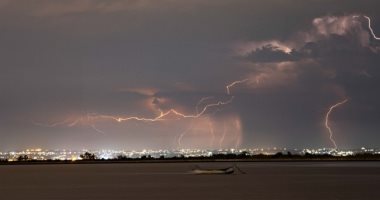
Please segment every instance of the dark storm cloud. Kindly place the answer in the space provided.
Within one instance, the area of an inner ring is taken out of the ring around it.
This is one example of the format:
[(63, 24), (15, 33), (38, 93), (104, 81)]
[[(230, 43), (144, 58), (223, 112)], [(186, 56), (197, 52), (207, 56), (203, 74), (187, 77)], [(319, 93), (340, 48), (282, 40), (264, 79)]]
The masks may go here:
[[(112, 115), (156, 117), (160, 109), (176, 108), (189, 113), (195, 113), (195, 106), (202, 97), (212, 97), (216, 100), (227, 98), (225, 86), (233, 81), (250, 78), (249, 83), (233, 88), (234, 103), (210, 114), (216, 119), (231, 115), (241, 117), (243, 134), (242, 146), (263, 146), (277, 144), (283, 146), (328, 146), (321, 121), (327, 106), (345, 97), (351, 98), (349, 105), (333, 115), (337, 122), (336, 127), (347, 127), (338, 132), (345, 132), (347, 146), (364, 145), (374, 145), (379, 113), (377, 89), (379, 78), (379, 45), (370, 36), (364, 19), (357, 19), (357, 24), (344, 27), (344, 33), (334, 25), (327, 26), (330, 17), (336, 17), (343, 22), (350, 22), (346, 16), (365, 14), (373, 18), (374, 33), (379, 33), (378, 1), (370, 1), (326, 1), (272, 0), (268, 1), (226, 0), (204, 1), (177, 1), (119, 0), (99, 1), (95, 0), (39, 1), (10, 1), (0, 0), (0, 82), (1, 100), (0, 149), (11, 149), (31, 146), (77, 148), (95, 147), (126, 148), (175, 148), (175, 137), (189, 124), (168, 125), (164, 126), (140, 123), (117, 124), (109, 121), (97, 122), (97, 127), (105, 131), (107, 135), (100, 135), (85, 123), (72, 127), (59, 126), (52, 128), (35, 126), (33, 122), (51, 123), (85, 116), (89, 113)], [(236, 50), (236, 46), (242, 47), (244, 54)]]
[[(284, 113), (290, 113), (294, 108), (303, 110), (313, 116), (311, 108), (319, 108), (315, 105), (319, 101), (321, 105), (329, 106), (327, 100), (331, 104), (347, 97), (350, 101), (346, 113), (350, 113), (343, 120), (357, 125), (343, 124), (346, 137), (359, 137), (364, 135), (376, 138), (376, 123), (378, 123), (378, 111), (379, 105), (375, 102), (380, 100), (378, 93), (373, 90), (379, 84), (380, 68), (378, 67), (380, 62), (379, 41), (372, 36), (368, 27), (368, 23), (363, 16), (351, 15), (343, 15), (341, 16), (324, 16), (313, 20), (313, 26), (310, 31), (296, 32), (297, 37), (292, 37), (287, 40), (279, 41), (275, 38), (268, 42), (248, 42), (245, 48), (250, 46), (254, 49), (249, 53), (243, 54), (243, 59), (249, 59), (252, 63), (253, 79), (262, 82), (261, 87), (272, 88), (281, 88), (282, 92), (296, 95), (284, 96), (274, 89), (273, 97), (281, 97), (282, 101), (264, 107), (280, 109)], [(268, 119), (278, 126), (286, 126), (302, 123), (309, 123), (307, 115), (293, 113), (293, 118), (276, 122), (276, 115)], [(305, 94), (313, 98), (307, 105), (300, 104), (291, 106), (291, 102), (305, 101), (305, 97), (299, 96)], [(358, 132), (357, 126), (362, 124), (366, 124), (362, 131)], [(306, 134), (299, 134), (298, 138), (303, 138)], [(296, 118), (303, 115), (304, 120)], [(261, 83), (252, 86), (259, 87)], [(262, 115), (269, 115), (265, 111)], [(286, 84), (290, 87), (282, 87)], [(298, 129), (298, 133), (304, 132)], [(309, 124), (310, 128), (315, 125)], [(291, 110), (285, 108), (290, 106)], [(268, 126), (261, 129), (268, 129)], [(356, 115), (362, 117), (352, 117)], [(357, 129), (352, 131), (349, 129)]]
[(298, 61), (302, 59), (325, 59), (348, 60), (344, 58), (353, 56), (358, 57), (362, 56), (367, 57), (372, 59), (376, 57), (378, 50), (373, 50), (379, 48), (379, 46), (372, 46), (372, 50), (371, 48), (361, 46), (357, 41), (352, 41), (351, 38), (344, 37), (337, 35), (333, 35), (326, 39), (306, 43), (299, 49), (290, 49), (286, 52), (279, 47), (269, 43), (262, 46), (243, 56), (247, 59), (254, 63), (264, 63), (294, 61)]
[(291, 61), (295, 61), (299, 59), (298, 52), (293, 51), (287, 52), (282, 51), (282, 50), (277, 47), (270, 44), (267, 44), (260, 48), (254, 50), (245, 57), (255, 63), (264, 62), (274, 62)]

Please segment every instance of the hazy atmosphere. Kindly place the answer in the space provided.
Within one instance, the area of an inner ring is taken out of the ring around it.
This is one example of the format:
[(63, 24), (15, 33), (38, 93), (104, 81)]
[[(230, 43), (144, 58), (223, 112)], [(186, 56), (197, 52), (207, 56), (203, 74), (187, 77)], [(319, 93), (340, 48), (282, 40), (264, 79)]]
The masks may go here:
[(365, 146), (379, 146), (380, 110), (380, 2), (376, 0), (329, 0), (266, 0), (190, 0), (186, 1), (162, 0), (153, 1), (145, 0), (74, 0), (56, 1), (0, 0), (0, 150), (9, 150), (38, 147), (45, 148), (80, 148), (143, 149), (201, 148), (288, 147), (298, 148), (313, 147), (326, 147), (353, 148)]

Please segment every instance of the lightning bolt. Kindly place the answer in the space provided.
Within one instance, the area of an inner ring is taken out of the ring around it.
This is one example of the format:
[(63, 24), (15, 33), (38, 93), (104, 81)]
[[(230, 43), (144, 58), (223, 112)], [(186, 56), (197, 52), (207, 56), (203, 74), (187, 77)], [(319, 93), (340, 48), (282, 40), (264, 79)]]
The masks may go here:
[(91, 117), (88, 113), (87, 115), (87, 119), (90, 123), (91, 121), (91, 123), (90, 127), (97, 132), (103, 134), (105, 134), (105, 132), (104, 132), (96, 127), (96, 126), (93, 120), (91, 120)]
[[(98, 120), (111, 120), (119, 123), (134, 120), (132, 121), (153, 122), (158, 122), (166, 120), (172, 120), (171, 116), (175, 116), (179, 119), (195, 119), (205, 116), (211, 108), (223, 106), (232, 103), (235, 97), (231, 93), (231, 88), (239, 84), (249, 81), (249, 79), (244, 79), (235, 81), (225, 86), (227, 94), (230, 97), (226, 100), (220, 100), (216, 102), (206, 104), (200, 111), (199, 106), (206, 101), (215, 98), (211, 96), (201, 98), (196, 105), (195, 109), (197, 113), (193, 114), (186, 114), (179, 111), (173, 108), (166, 111), (165, 112), (158, 108), (159, 114), (157, 117), (150, 118), (134, 116), (123, 117), (111, 115), (95, 114), (87, 114), (87, 117), (80, 117), (75, 120), (66, 119), (65, 121), (50, 124), (34, 123), (36, 125), (47, 127), (66, 126), (71, 127), (75, 126), (79, 124), (86, 124), (90, 126), (94, 130), (99, 133), (105, 134), (104, 132), (96, 127), (94, 122)], [(190, 126), (179, 135), (177, 142), (180, 148), (181, 146), (181, 141), (186, 134), (193, 128), (193, 121)], [(212, 123), (209, 121), (209, 125), (210, 133), (212, 136), (212, 145), (213, 145), (215, 138), (214, 128)], [(217, 110), (213, 113), (215, 113), (219, 110)]]
[(226, 86), (227, 93), (230, 97), (228, 100), (224, 101), (218, 101), (215, 103), (211, 103), (204, 106), (202, 110), (198, 113), (198, 106), (203, 102), (206, 100), (213, 98), (214, 97), (205, 97), (201, 99), (198, 103), (196, 108), (197, 112), (196, 114), (185, 114), (180, 112), (173, 108), (168, 110), (169, 111), (163, 112), (161, 110), (160, 115), (156, 116), (158, 117), (150, 118), (138, 117), (134, 116), (126, 117), (117, 117), (110, 115), (103, 115), (93, 116), (94, 119), (98, 118), (113, 120), (117, 122), (121, 122), (133, 120), (137, 121), (154, 122), (166, 120), (168, 119), (167, 117), (172, 114), (180, 118), (191, 118), (193, 119), (198, 118), (204, 115), (210, 108), (231, 104), (235, 96), (232, 96), (229, 89), (237, 84), (243, 83), (248, 81), (250, 79), (243, 79), (245, 80), (241, 80), (235, 81), (230, 84)]
[(103, 134), (104, 134), (106, 133), (96, 127), (95, 124), (91, 124), (90, 127), (97, 132)]
[(325, 116), (325, 126), (329, 133), (329, 137), (331, 142), (333, 143), (334, 147), (334, 149), (337, 149), (337, 145), (334, 139), (333, 138), (333, 133), (332, 129), (329, 124), (329, 117), (331, 113), (332, 113), (334, 109), (344, 104), (349, 100), (347, 99), (344, 100), (339, 102), (329, 107), (329, 109)]
[[(207, 97), (204, 97), (199, 100), (196, 106), (196, 114), (190, 115), (185, 114), (178, 111), (174, 109), (171, 109), (166, 112), (161, 111), (160, 115), (154, 118), (144, 118), (132, 116), (133, 117), (118, 117), (107, 115), (101, 115), (97, 117), (105, 119), (110, 119), (115, 121), (120, 122), (132, 120), (150, 122), (155, 122), (164, 120), (168, 119), (166, 117), (172, 114), (181, 118), (189, 118), (194, 119), (202, 117), (207, 111), (208, 110), (213, 107), (217, 107), (225, 105), (232, 103), (234, 96), (231, 96), (230, 87), (231, 88), (235, 86), (235, 85), (247, 82), (250, 79), (245, 79), (241, 80), (235, 81), (227, 85), (226, 88), (227, 93), (231, 97), (226, 101), (219, 101), (215, 103), (211, 103), (204, 106), (202, 110), (199, 113), (199, 107), (203, 102), (213, 98), (215, 98), (211, 96)], [(182, 132), (178, 138), (177, 142), (179, 147), (181, 147), (181, 142), (184, 136), (188, 133), (190, 129), (192, 129), (193, 125), (190, 125), (186, 130)], [(209, 123), (210, 133), (212, 136), (212, 143), (213, 145), (215, 139), (215, 135), (213, 127), (210, 121)]]
[(364, 16), (368, 21), (368, 27), (374, 39), (379, 40), (380, 40), (380, 38), (376, 36), (373, 30), (371, 25), (371, 21), (370, 17), (364, 15)]
[(245, 79), (241, 80), (235, 81), (230, 84), (226, 86), (226, 90), (228, 95), (231, 95), (230, 90), (230, 88), (236, 85), (237, 84), (245, 83), (246, 82), (250, 80), (251, 79)]
[(210, 97), (204, 97), (199, 100), (196, 106), (196, 113), (199, 113), (199, 106), (204, 102), (210, 99), (211, 99), (215, 98), (212, 96), (208, 96)]
[(215, 103), (207, 104), (201, 111), (201, 112), (194, 114), (185, 114), (178, 111), (174, 109), (171, 109), (165, 112), (161, 112), (160, 115), (154, 118), (148, 118), (132, 116), (130, 117), (117, 117), (109, 115), (99, 115), (95, 118), (100, 118), (113, 120), (117, 122), (121, 122), (133, 120), (139, 121), (152, 122), (156, 122), (165, 120), (169, 119), (167, 117), (171, 114), (176, 116), (180, 118), (189, 118), (193, 119), (198, 118), (205, 114), (207, 110), (208, 110), (213, 107), (216, 107), (229, 104), (233, 101), (234, 97), (232, 96), (226, 101), (219, 101)]
[[(192, 129), (194, 125), (194, 121), (192, 119), (190, 126), (181, 133), (178, 138), (177, 143), (179, 148), (183, 147), (182, 146), (182, 139), (189, 131), (190, 130)], [(207, 97), (204, 97), (199, 100), (195, 107), (196, 112), (198, 115), (199, 111), (199, 106), (204, 102), (210, 99), (211, 99), (215, 98), (211, 96)]]

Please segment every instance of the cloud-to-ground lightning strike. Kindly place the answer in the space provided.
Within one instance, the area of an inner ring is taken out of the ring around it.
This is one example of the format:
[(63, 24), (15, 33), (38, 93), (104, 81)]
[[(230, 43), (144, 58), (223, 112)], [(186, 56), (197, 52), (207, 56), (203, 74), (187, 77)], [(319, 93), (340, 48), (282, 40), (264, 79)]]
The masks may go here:
[[(178, 147), (181, 147), (182, 145), (182, 140), (186, 135), (194, 126), (194, 120), (195, 120), (194, 118), (191, 122), (190, 126), (183, 131), (179, 136), (177, 141)], [(204, 102), (211, 99), (213, 99), (216, 97), (210, 96), (206, 97), (204, 97), (200, 99), (196, 105), (195, 109), (197, 114), (199, 113), (199, 106)], [(215, 140), (215, 136), (214, 129), (215, 128), (211, 127), (212, 125), (211, 121), (207, 118), (208, 122), (209, 120), (209, 125), (210, 133), (212, 134), (213, 140)], [(221, 110), (216, 109), (212, 115)], [(213, 146), (213, 141), (212, 144)]]
[[(192, 129), (194, 125), (194, 121), (191, 121), (191, 123), (179, 136), (177, 140), (178, 147), (181, 148), (182, 144), (182, 139), (189, 131), (190, 130)], [(209, 97), (204, 97), (199, 100), (195, 107), (196, 112), (198, 115), (199, 111), (199, 107), (203, 102), (214, 98), (213, 96), (207, 96)]]
[(368, 27), (374, 39), (379, 40), (380, 40), (380, 38), (376, 36), (373, 30), (371, 25), (371, 21), (370, 17), (364, 15), (364, 16), (368, 21)]
[(334, 109), (344, 104), (349, 100), (347, 99), (344, 100), (339, 102), (331, 106), (330, 107), (328, 111), (325, 116), (325, 126), (329, 133), (329, 136), (330, 140), (333, 144), (335, 149), (337, 149), (338, 148), (336, 143), (334, 139), (333, 138), (333, 133), (332, 129), (329, 124), (329, 117), (331, 113), (332, 113)]

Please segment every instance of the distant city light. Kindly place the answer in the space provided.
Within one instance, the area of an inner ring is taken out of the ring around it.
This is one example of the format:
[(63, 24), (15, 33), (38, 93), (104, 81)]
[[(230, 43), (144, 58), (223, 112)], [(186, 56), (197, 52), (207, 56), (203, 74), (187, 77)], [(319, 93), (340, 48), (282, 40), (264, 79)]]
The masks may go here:
[(17, 161), (20, 156), (28, 155), (28, 159), (44, 161), (45, 160), (67, 160), (71, 161), (82, 160), (80, 155), (89, 152), (93, 153), (97, 158), (106, 160), (111, 159), (116, 159), (120, 156), (127, 158), (140, 158), (143, 156), (148, 156), (155, 158), (166, 157), (164, 158), (183, 157), (187, 158), (196, 157), (210, 157), (219, 154), (239, 154), (244, 153), (247, 155), (274, 155), (277, 153), (300, 155), (310, 154), (315, 155), (330, 155), (343, 157), (362, 153), (373, 154), (380, 154), (380, 148), (367, 148), (363, 147), (359, 149), (349, 149), (339, 150), (332, 148), (325, 148), (313, 149), (309, 148), (298, 150), (300, 149), (293, 149), (273, 147), (274, 148), (266, 148), (230, 149), (209, 150), (203, 149), (195, 149), (161, 150), (153, 150), (145, 149), (141, 151), (131, 150), (133, 151), (125, 150), (112, 150), (108, 149), (94, 150), (89, 150), (85, 149), (77, 151), (75, 150), (46, 150), (38, 148), (39, 149), (29, 149), (18, 151), (0, 152), (0, 160)]

